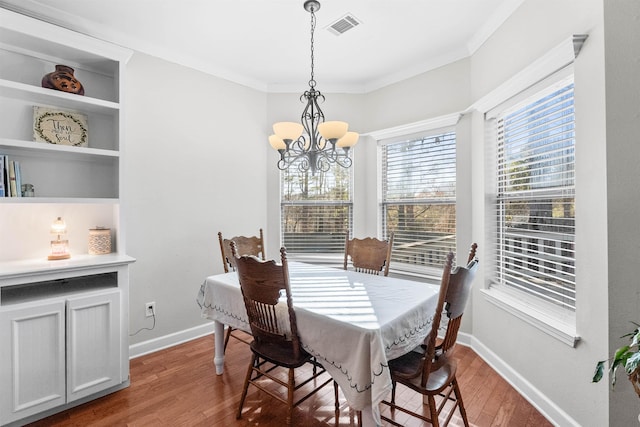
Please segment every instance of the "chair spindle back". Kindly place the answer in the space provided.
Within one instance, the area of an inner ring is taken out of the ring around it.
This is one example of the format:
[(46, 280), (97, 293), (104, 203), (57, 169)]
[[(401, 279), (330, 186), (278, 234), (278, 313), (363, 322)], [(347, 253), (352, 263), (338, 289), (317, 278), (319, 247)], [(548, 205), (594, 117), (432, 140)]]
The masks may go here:
[(363, 239), (354, 238), (350, 240), (347, 232), (345, 244), (344, 269), (347, 270), (349, 258), (351, 259), (351, 263), (355, 271), (371, 274), (378, 275), (382, 272), (384, 276), (388, 276), (394, 236), (392, 232), (387, 240), (380, 240), (375, 238), (367, 237)]
[[(233, 255), (251, 330), (254, 340), (260, 344), (269, 343), (292, 346), (294, 356), (299, 358), (301, 347), (297, 330), (297, 324), (291, 294), (286, 249), (281, 247), (281, 265), (274, 260), (263, 261), (252, 255), (237, 255), (236, 241), (232, 241), (230, 246)], [(283, 294), (286, 299), (287, 316), (278, 316), (279, 309)]]

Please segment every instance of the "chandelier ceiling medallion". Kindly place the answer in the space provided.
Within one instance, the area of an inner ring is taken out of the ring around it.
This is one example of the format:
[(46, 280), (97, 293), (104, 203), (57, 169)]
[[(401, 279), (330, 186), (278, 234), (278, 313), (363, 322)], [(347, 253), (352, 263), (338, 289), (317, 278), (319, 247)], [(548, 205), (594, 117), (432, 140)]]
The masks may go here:
[(316, 25), (315, 12), (320, 9), (320, 3), (315, 0), (306, 0), (303, 7), (311, 14), (311, 76), (309, 82), (309, 89), (300, 96), (300, 100), (306, 104), (302, 114), (300, 123), (292, 122), (278, 122), (273, 125), (274, 134), (269, 137), (269, 144), (280, 153), (280, 158), (277, 165), (280, 170), (286, 170), (295, 163), (300, 171), (310, 171), (314, 174), (318, 171), (327, 172), (333, 163), (346, 168), (352, 166), (352, 160), (349, 156), (349, 149), (358, 142), (359, 133), (348, 131), (348, 123), (340, 121), (325, 121), (325, 117), (319, 105), (319, 101), (324, 101), (325, 97), (316, 88), (316, 82), (314, 78), (314, 33)]

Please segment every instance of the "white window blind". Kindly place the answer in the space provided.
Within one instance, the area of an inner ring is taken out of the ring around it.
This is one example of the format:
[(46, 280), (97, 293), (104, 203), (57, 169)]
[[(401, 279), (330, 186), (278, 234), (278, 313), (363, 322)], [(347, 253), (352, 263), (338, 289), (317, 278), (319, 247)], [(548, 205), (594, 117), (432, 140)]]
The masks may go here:
[(495, 211), (496, 225), (495, 243), (497, 255), (493, 285), (519, 291), (566, 309), (575, 310), (575, 205), (574, 150), (575, 144), (573, 82), (562, 81), (562, 85), (555, 85), (529, 99), (498, 114), (495, 121), (497, 142), (497, 182)]
[(455, 253), (456, 236), (456, 137), (454, 131), (436, 135), (382, 145), (382, 212), (384, 237), (388, 237), (394, 231), (394, 242), (391, 269), (425, 275), (425, 266), (441, 269), (447, 253), (452, 249)]
[(298, 170), (294, 163), (289, 169), (281, 172), (281, 239), (289, 254), (315, 255), (344, 253), (344, 248), (346, 233), (352, 231), (352, 168), (344, 168), (334, 165), (326, 172), (318, 171), (313, 175), (310, 171), (305, 172)]

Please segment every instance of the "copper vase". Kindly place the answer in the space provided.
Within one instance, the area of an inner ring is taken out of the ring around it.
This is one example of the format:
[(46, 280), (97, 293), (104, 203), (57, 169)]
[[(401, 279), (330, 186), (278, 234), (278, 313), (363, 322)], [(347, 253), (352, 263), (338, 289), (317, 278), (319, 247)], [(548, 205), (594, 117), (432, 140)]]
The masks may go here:
[(74, 69), (65, 65), (56, 65), (54, 71), (45, 75), (42, 79), (41, 83), (42, 87), (76, 94), (80, 95), (84, 95), (84, 89), (81, 83), (74, 77)]

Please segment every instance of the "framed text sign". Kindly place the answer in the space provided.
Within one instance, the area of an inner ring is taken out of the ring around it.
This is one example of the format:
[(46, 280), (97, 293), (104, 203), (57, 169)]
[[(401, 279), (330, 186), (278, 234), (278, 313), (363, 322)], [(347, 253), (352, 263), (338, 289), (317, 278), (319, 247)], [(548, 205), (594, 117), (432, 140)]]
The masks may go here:
[(88, 135), (87, 116), (76, 112), (64, 111), (35, 106), (34, 109), (34, 140), (40, 142), (46, 142), (52, 144), (66, 145), (84, 147), (88, 147)]

